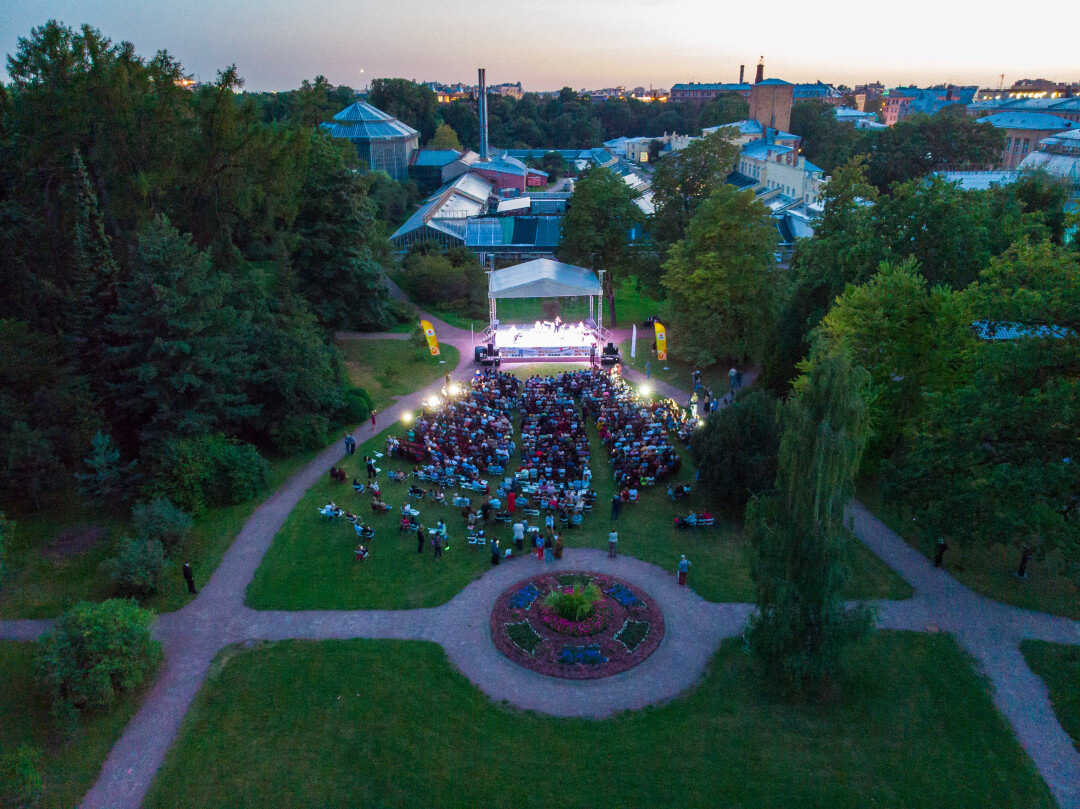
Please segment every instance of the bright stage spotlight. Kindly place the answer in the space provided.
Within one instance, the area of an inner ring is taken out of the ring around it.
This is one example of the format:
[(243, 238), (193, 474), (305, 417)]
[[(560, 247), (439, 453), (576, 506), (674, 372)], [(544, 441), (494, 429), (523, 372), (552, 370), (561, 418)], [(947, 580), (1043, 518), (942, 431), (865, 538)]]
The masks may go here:
[(652, 387), (648, 384), (642, 384), (639, 389), (641, 395), (647, 397), (652, 394)]
[(411, 422), (413, 418), (413, 414), (407, 411), (402, 414), (401, 418), (403, 422), (407, 424)]
[(428, 405), (433, 408), (438, 408), (441, 403), (440, 397), (433, 395), (427, 399)]
[(455, 383), (450, 385), (448, 391), (450, 395), (455, 397), (461, 393), (461, 387)]

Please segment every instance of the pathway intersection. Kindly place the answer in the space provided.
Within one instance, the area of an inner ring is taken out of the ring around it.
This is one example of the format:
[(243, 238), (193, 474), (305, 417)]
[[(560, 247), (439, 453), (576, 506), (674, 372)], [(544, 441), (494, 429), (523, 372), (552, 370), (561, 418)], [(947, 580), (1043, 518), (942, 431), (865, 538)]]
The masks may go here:
[[(157, 618), (154, 634), (163, 644), (166, 659), (150, 692), (105, 761), (98, 780), (81, 803), (83, 808), (134, 809), (141, 804), (218, 652), (228, 645), (258, 640), (376, 638), (427, 640), (441, 644), (454, 665), (492, 699), (556, 716), (600, 717), (674, 698), (698, 681), (723, 639), (741, 634), (753, 605), (707, 603), (690, 589), (676, 586), (673, 573), (623, 555), (613, 561), (599, 550), (569, 549), (553, 568), (528, 555), (491, 569), (439, 608), (393, 611), (255, 611), (243, 605), (246, 589), (274, 538), (301, 497), (341, 459), (341, 448), (335, 443), (281, 487), (253, 513), (199, 595), (183, 609)], [(992, 685), (993, 700), (1009, 722), (1062, 809), (1080, 809), (1080, 755), (1054, 715), (1045, 685), (1030, 669), (1019, 650), (1020, 640), (1035, 639), (1080, 645), (1080, 622), (1006, 606), (974, 593), (929, 562), (856, 501), (848, 510), (855, 534), (916, 589), (911, 600), (877, 602), (881, 628), (949, 632), (974, 657)], [(641, 585), (663, 608), (667, 632), (656, 652), (633, 670), (599, 680), (576, 681), (545, 677), (520, 667), (499, 654), (490, 638), (489, 616), (496, 599), (507, 586), (537, 573), (562, 569), (590, 570), (616, 575)], [(440, 387), (440, 382), (402, 398), (379, 414), (379, 428), (365, 423), (354, 434), (361, 443), (392, 424)], [(0, 638), (29, 641), (48, 630), (52, 621), (0, 621)], [(473, 357), (470, 335), (430, 316), (442, 341), (459, 349), (464, 371)], [(650, 381), (659, 392), (685, 402), (686, 393), (657, 380)], [(642, 375), (627, 370), (627, 378), (643, 382)]]

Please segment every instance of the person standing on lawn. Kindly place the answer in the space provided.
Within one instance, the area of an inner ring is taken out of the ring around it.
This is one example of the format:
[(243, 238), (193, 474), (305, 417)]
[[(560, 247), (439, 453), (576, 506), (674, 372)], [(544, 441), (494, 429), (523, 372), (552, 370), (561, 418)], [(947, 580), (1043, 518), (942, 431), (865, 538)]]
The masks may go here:
[(425, 531), (423, 524), (418, 524), (416, 530), (416, 536), (418, 544), (417, 554), (422, 554), (425, 541), (424, 535)]
[(609, 558), (614, 559), (617, 557), (617, 543), (618, 539), (616, 530), (611, 530), (608, 537), (609, 549)]
[(690, 565), (690, 564), (685, 555), (682, 555), (679, 563), (678, 564), (678, 585), (683, 586), (686, 582), (686, 578)]
[(190, 562), (185, 562), (182, 568), (182, 574), (187, 586), (189, 594), (197, 594), (197, 590), (195, 586), (192, 568)]
[(622, 506), (622, 501), (619, 493), (617, 490), (613, 496), (611, 502), (611, 515), (610, 519), (613, 521), (618, 519)]

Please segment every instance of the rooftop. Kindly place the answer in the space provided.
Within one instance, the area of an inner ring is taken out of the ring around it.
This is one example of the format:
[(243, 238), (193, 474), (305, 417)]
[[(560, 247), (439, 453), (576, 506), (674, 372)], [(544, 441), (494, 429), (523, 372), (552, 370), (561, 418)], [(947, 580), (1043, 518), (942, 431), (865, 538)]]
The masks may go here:
[(358, 101), (333, 116), (333, 122), (327, 122), (321, 125), (331, 136), (347, 138), (354, 140), (405, 140), (417, 138), (419, 134), (416, 130), (369, 104), (362, 101)]
[(1009, 129), (1036, 130), (1067, 130), (1076, 127), (1080, 127), (1079, 123), (1050, 114), (1033, 112), (1010, 112), (1001, 112), (977, 119), (977, 123), (990, 124), (998, 128)]

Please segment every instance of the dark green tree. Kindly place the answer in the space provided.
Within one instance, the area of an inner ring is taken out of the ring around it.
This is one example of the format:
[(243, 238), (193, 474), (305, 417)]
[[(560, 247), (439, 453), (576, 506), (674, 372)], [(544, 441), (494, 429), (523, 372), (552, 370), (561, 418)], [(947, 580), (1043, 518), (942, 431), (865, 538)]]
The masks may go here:
[(434, 136), (437, 124), (436, 115), (437, 100), (435, 92), (426, 84), (418, 84), (402, 78), (379, 78), (372, 81), (368, 100), (374, 106), (420, 131), (420, 141), (427, 142)]
[(716, 189), (723, 187), (738, 158), (738, 149), (730, 140), (726, 132), (721, 130), (693, 142), (685, 148), (665, 157), (657, 166), (652, 182), (656, 210), (649, 232), (663, 246), (668, 247), (682, 238), (688, 225), (703, 202), (711, 196)]
[(776, 399), (763, 390), (752, 390), (735, 399), (729, 406), (710, 414), (703, 429), (694, 434), (691, 450), (695, 468), (701, 472), (701, 483), (715, 501), (720, 503), (726, 511), (741, 515), (751, 497), (771, 491), (775, 485), (779, 442)]
[(645, 217), (634, 201), (634, 194), (619, 176), (604, 168), (594, 168), (585, 174), (577, 183), (567, 212), (563, 219), (559, 254), (560, 260), (606, 271), (603, 279), (604, 293), (607, 299), (612, 325), (617, 322), (614, 300), (615, 277), (625, 275), (634, 265), (631, 233), (644, 224)]
[(383, 271), (375, 256), (383, 247), (382, 237), (376, 224), (373, 207), (365, 192), (365, 181), (346, 165), (343, 149), (325, 136), (312, 133), (307, 178), (302, 188), (294, 228), (298, 239), (292, 258), (302, 290), (320, 321), (328, 327), (368, 330), (376, 330), (389, 322), (388, 297)]
[(238, 338), (245, 318), (228, 304), (229, 276), (214, 271), (207, 253), (198, 249), (190, 237), (179, 233), (163, 215), (150, 222), (139, 234), (131, 275), (120, 285), (117, 311), (108, 319), (111, 393), (115, 411), (121, 415), (123, 425), (143, 441), (157, 441), (167, 435), (192, 435), (236, 425), (256, 413), (259, 407), (249, 401), (243, 389), (249, 365)]
[(672, 347), (677, 354), (696, 364), (709, 365), (721, 358), (759, 359), (765, 351), (785, 292), (786, 278), (775, 257), (778, 233), (767, 209), (749, 192), (741, 192), (724, 184), (703, 202), (687, 228), (685, 238), (673, 244), (664, 267), (663, 286), (667, 291), (672, 313), (670, 326), (680, 339)]
[(839, 672), (843, 645), (871, 630), (874, 620), (866, 609), (847, 610), (840, 594), (847, 573), (843, 560), (843, 511), (854, 490), (854, 482), (870, 429), (866, 404), (868, 378), (864, 371), (853, 367), (844, 355), (834, 355), (817, 366), (801, 388), (781, 406), (782, 433), (778, 457), (777, 494), (752, 500), (747, 510), (747, 531), (757, 552), (753, 573), (757, 590), (758, 613), (752, 617), (746, 638), (768, 677), (788, 696), (813, 695)]
[(80, 493), (87, 498), (113, 504), (117, 499), (125, 499), (130, 493), (130, 487), (134, 479), (134, 470), (136, 462), (121, 463), (121, 454), (109, 435), (99, 432), (93, 437), (91, 453), (84, 461), (88, 471), (84, 473), (76, 473), (76, 479), (79, 483)]
[(725, 92), (708, 101), (702, 108), (697, 120), (698, 127), (703, 129), (737, 122), (749, 118), (749, 103), (737, 93), (731, 92)]

